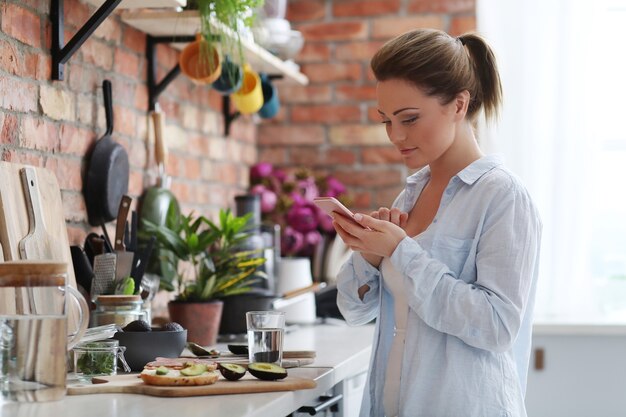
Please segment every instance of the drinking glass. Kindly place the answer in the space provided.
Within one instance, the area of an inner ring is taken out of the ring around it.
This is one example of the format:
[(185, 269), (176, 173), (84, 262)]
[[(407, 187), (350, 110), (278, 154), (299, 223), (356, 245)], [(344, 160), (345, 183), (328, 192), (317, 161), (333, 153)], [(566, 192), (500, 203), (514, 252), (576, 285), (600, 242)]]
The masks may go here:
[(273, 363), (281, 366), (282, 363), (285, 317), (284, 312), (274, 311), (251, 311), (246, 313), (248, 339), (249, 363), (258, 362)]

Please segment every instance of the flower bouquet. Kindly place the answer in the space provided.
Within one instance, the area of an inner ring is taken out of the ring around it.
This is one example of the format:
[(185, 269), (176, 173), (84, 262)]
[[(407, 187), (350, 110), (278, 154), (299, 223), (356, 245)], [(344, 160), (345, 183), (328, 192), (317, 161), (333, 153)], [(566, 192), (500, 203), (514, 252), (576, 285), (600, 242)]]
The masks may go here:
[(337, 179), (329, 175), (322, 176), (313, 174), (309, 169), (300, 168), (290, 171), (277, 169), (268, 163), (259, 163), (250, 168), (250, 193), (260, 195), (262, 220), (271, 223), (281, 225), (281, 256), (313, 257), (317, 248), (325, 237), (331, 237), (335, 235), (331, 217), (326, 214), (313, 203), (314, 198), (322, 196), (332, 196), (347, 204), (346, 187)]

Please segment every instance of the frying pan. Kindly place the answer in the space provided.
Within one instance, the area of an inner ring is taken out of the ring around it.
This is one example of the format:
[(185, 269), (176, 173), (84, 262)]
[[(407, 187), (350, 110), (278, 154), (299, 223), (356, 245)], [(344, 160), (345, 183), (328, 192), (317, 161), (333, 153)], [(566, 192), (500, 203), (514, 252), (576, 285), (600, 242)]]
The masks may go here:
[(84, 193), (89, 223), (93, 226), (103, 226), (103, 224), (116, 218), (119, 204), (123, 195), (127, 194), (129, 178), (129, 163), (128, 156), (124, 148), (112, 139), (113, 125), (112, 89), (110, 81), (105, 79), (102, 83), (106, 118), (106, 131), (103, 137), (97, 141), (91, 153), (85, 181)]
[[(180, 209), (176, 198), (168, 188), (169, 179), (166, 174), (165, 166), (167, 158), (167, 153), (162, 134), (163, 130), (163, 114), (157, 106), (157, 110), (151, 113), (155, 132), (155, 159), (159, 173), (159, 180), (157, 185), (147, 188), (141, 198), (139, 214), (140, 219), (146, 219), (158, 225), (166, 225), (171, 228), (175, 226), (180, 216)], [(154, 255), (150, 257), (150, 261), (147, 267), (146, 272), (161, 276), (166, 281), (170, 281), (174, 278), (176, 271), (171, 260), (172, 253), (160, 250), (157, 245)], [(141, 244), (145, 247), (148, 243), (148, 239), (143, 238)], [(144, 228), (141, 221), (139, 225), (140, 230)]]

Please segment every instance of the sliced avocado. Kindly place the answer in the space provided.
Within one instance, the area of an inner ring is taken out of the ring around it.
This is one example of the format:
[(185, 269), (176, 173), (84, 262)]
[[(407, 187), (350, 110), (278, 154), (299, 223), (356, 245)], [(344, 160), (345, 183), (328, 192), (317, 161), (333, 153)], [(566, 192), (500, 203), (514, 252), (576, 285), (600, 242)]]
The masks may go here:
[(237, 355), (248, 355), (248, 345), (246, 344), (228, 344), (227, 347), (230, 352)]
[(224, 378), (231, 381), (235, 381), (240, 379), (246, 374), (246, 370), (243, 366), (231, 363), (218, 363), (218, 368)]
[(287, 370), (275, 364), (259, 362), (256, 363), (250, 363), (248, 366), (248, 371), (254, 376), (259, 379), (266, 380), (277, 380), (282, 379), (287, 377)]
[(169, 371), (169, 369), (164, 366), (161, 366), (156, 369), (156, 375), (166, 375)]
[(205, 372), (207, 371), (207, 366), (204, 364), (194, 364), (185, 368), (181, 369), (180, 373), (183, 375), (188, 376), (195, 376), (200, 375)]

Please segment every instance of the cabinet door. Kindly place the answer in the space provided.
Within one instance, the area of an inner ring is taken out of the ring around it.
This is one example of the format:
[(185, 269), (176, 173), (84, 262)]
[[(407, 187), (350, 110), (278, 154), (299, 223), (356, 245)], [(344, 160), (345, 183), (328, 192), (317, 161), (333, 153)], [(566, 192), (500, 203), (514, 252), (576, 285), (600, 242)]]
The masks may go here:
[[(542, 335), (534, 337), (531, 355), (526, 398), (527, 414), (532, 417), (587, 417), (591, 416), (614, 417), (626, 415), (626, 397), (624, 393), (626, 386), (626, 335), (600, 335), (578, 336), (557, 335), (553, 336)], [(543, 369), (535, 369), (537, 350), (543, 351)]]

